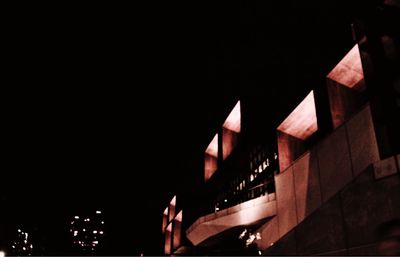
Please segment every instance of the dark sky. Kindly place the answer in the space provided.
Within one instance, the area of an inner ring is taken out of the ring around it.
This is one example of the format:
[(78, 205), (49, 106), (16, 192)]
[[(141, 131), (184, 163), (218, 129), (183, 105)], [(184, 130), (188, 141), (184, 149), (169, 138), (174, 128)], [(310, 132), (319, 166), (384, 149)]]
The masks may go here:
[(328, 51), (340, 45), (345, 49), (351, 46), (350, 19), (353, 6), (344, 1), (331, 1), (322, 5), (317, 1), (289, 3), (278, 3), (267, 1), (250, 3), (174, 2), (124, 5), (38, 6), (20, 6), (13, 8), (5, 26), (9, 29), (7, 53), (7, 80), (2, 82), (5, 90), (2, 114), (3, 141), (2, 195), (12, 224), (36, 224), (47, 236), (56, 253), (62, 253), (65, 246), (60, 240), (65, 219), (79, 211), (94, 208), (102, 208), (108, 217), (110, 242), (116, 254), (159, 254), (161, 212), (176, 190), (195, 194), (192, 183), (202, 178), (200, 163), (202, 151), (212, 136), (219, 123), (237, 97), (248, 92), (259, 92), (272, 98), (283, 92), (290, 92), (288, 97), (312, 87), (303, 83), (332, 64), (320, 61), (323, 57), (332, 58), (337, 52)]

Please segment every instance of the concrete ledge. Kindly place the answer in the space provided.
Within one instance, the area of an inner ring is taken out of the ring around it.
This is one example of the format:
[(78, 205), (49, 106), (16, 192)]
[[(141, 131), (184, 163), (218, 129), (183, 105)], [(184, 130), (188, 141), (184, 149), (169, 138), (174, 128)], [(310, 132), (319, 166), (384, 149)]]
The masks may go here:
[(396, 163), (394, 155), (393, 157), (387, 158), (387, 159), (376, 162), (373, 164), (374, 168), (374, 175), (376, 179), (378, 179), (386, 177), (397, 173), (398, 172), (397, 170)]
[(189, 229), (186, 232), (187, 237), (194, 245), (198, 245), (207, 239), (213, 236), (223, 232), (228, 229), (238, 226), (243, 226), (251, 224), (276, 215), (276, 201), (271, 201), (269, 202), (260, 204), (239, 211), (234, 213), (219, 217), (214, 216), (214, 219), (210, 219), (214, 214), (205, 215), (207, 217), (206, 221), (200, 224), (195, 227), (193, 226)]

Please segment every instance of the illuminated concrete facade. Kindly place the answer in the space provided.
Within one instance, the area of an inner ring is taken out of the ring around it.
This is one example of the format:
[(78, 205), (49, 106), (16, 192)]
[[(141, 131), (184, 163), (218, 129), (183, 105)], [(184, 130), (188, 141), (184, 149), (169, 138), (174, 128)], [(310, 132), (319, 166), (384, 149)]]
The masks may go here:
[(181, 245), (181, 237), (182, 233), (181, 231), (183, 218), (183, 214), (182, 209), (178, 211), (177, 206), (177, 198), (175, 195), (171, 200), (169, 204), (163, 213), (162, 224), (162, 232), (164, 236), (164, 254), (169, 255), (178, 249)]
[[(336, 57), (336, 63), (322, 76), (326, 79), (309, 91), (304, 93), (275, 124), (275, 138), (267, 144), (257, 144), (257, 137), (262, 141), (262, 133), (252, 133), (249, 122), (262, 118), (253, 114), (248, 100), (241, 99), (232, 104), (216, 134), (205, 150), (206, 156), (213, 154), (215, 163), (213, 171), (209, 172), (207, 158), (204, 164), (204, 193), (209, 205), (206, 211), (199, 212), (184, 229), (189, 249), (183, 254), (250, 255), (356, 255), (377, 254), (379, 243), (373, 232), (383, 223), (400, 217), (400, 195), (399, 128), (395, 121), (400, 117), (397, 90), (400, 73), (394, 72), (393, 65), (399, 63), (399, 48), (393, 49), (393, 39), (387, 35), (379, 35), (377, 42), (374, 38), (378, 35), (359, 32), (352, 45), (342, 51), (345, 55)], [(378, 41), (383, 51), (375, 50)], [(379, 69), (380, 65), (390, 68), (383, 70)], [(233, 116), (237, 122), (230, 122)]]

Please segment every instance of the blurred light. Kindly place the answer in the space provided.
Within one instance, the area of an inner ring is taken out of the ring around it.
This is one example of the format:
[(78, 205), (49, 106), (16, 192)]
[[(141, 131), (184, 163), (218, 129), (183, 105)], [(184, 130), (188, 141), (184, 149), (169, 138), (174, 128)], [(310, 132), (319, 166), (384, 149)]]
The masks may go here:
[(224, 201), (226, 204), (227, 200), (227, 199), (225, 199)]
[(83, 232), (87, 231), (85, 230), (87, 229), (83, 229)]
[(94, 229), (93, 234), (97, 234), (97, 231), (95, 230)]
[(78, 219), (79, 219), (79, 216), (76, 216), (73, 218)]
[(25, 251), (26, 249), (26, 247), (21, 248)]
[(96, 241), (93, 241), (93, 244), (98, 244), (100, 242)]
[(15, 248), (15, 245), (12, 245), (12, 248)]
[(89, 222), (90, 220), (88, 217), (85, 221)]
[(216, 207), (216, 211), (219, 211), (219, 207)]
[(5, 257), (5, 252), (4, 251), (0, 251), (0, 257)]
[(27, 240), (28, 236), (28, 233), (25, 233), (25, 237)]
[(19, 228), (18, 230), (19, 234), (21, 231)]
[(262, 255), (262, 253), (259, 249), (258, 254), (261, 255)]
[(101, 211), (96, 211), (96, 214), (101, 214)]
[(30, 248), (33, 249), (33, 245), (31, 243)]
[(74, 231), (74, 236), (77, 236), (78, 232), (79, 231)]
[(245, 234), (246, 236), (247, 230), (246, 228), (243, 232), (242, 230), (242, 232), (239, 236), (239, 240), (240, 239), (244, 238)]
[(24, 240), (24, 243), (27, 244), (27, 240)]
[(99, 234), (103, 234), (105, 232), (101, 231), (100, 230)]
[(71, 225), (74, 224), (74, 220), (73, 222), (72, 220)]
[(104, 224), (104, 221), (101, 221), (101, 224)]

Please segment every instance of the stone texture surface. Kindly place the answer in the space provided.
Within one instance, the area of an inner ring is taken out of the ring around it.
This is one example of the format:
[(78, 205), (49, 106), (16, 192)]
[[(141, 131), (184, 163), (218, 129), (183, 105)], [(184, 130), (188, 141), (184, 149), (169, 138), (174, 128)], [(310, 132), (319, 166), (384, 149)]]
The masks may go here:
[(262, 255), (276, 256), (281, 255), (297, 255), (296, 247), (296, 239), (295, 232), (293, 229), (292, 231), (288, 233), (282, 238), (264, 251)]
[(400, 155), (399, 153), (396, 157), (397, 159), (397, 163), (399, 171), (400, 173)]
[(367, 166), (379, 160), (379, 153), (373, 124), (369, 104), (361, 111), (350, 120), (346, 123), (346, 127), (348, 134), (350, 148), (350, 152), (352, 161), (354, 176), (356, 176), (360, 173), (367, 168)]
[(357, 247), (350, 248), (348, 251), (348, 255), (355, 256), (374, 256), (378, 255), (376, 247), (377, 247), (376, 244), (372, 244), (368, 245), (365, 245)]
[(343, 211), (345, 224), (347, 232), (348, 244), (350, 248), (373, 243), (375, 240), (375, 230), (380, 224), (391, 219), (400, 217), (400, 176), (391, 176), (378, 180), (374, 180), (373, 169), (370, 165), (370, 168), (364, 172), (352, 183), (347, 186), (341, 193)]
[(260, 233), (262, 240), (261, 239), (257, 244), (258, 248), (263, 250), (269, 247), (277, 241), (279, 240), (279, 236), (278, 221), (276, 216), (264, 224), (260, 229), (256, 231)]
[(374, 174), (376, 179), (378, 179), (386, 177), (394, 174), (398, 172), (397, 171), (396, 162), (394, 157), (391, 157), (384, 160), (379, 161), (374, 163)]
[(293, 169), (290, 167), (284, 172), (276, 176), (275, 175), (276, 194), (277, 210), (279, 229), (279, 233), (281, 237), (283, 236), (297, 224), (296, 206), (295, 197), (294, 183), (293, 174)]
[(322, 199), (324, 203), (347, 184), (351, 181), (352, 177), (351, 164), (350, 159), (349, 148), (347, 143), (345, 127), (342, 126), (336, 130), (318, 145), (318, 158), (319, 162)]
[(300, 255), (312, 255), (341, 250), (346, 249), (345, 240), (340, 203), (340, 199), (338, 194), (327, 202), (319, 209), (311, 215), (296, 227), (297, 249), (297, 253)]
[(294, 181), (296, 197), (297, 219), (299, 223), (319, 207), (321, 206), (321, 190), (319, 181), (319, 177), (318, 162), (316, 151), (312, 150), (313, 151), (308, 152), (299, 159), (296, 162), (293, 166)]

